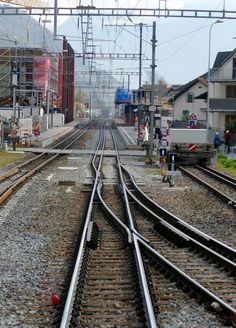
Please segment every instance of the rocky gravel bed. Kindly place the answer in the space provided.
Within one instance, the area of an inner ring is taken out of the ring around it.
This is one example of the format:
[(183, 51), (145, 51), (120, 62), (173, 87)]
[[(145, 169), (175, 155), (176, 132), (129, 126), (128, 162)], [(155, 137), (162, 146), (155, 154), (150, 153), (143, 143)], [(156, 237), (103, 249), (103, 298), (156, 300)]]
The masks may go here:
[[(47, 275), (48, 265), (49, 261), (53, 259), (57, 245), (65, 234), (66, 224), (66, 219), (68, 216), (68, 211), (70, 207), (77, 208), (78, 215), (82, 215), (80, 210), (83, 206), (83, 198), (79, 199), (77, 192), (80, 191), (85, 181), (90, 175), (88, 168), (88, 163), (92, 157), (84, 155), (80, 157), (72, 156), (68, 157), (64, 156), (59, 158), (57, 161), (46, 168), (32, 178), (16, 193), (9, 200), (1, 209), (0, 216), (0, 238), (1, 242), (0, 255), (1, 288), (0, 291), (0, 327), (4, 328), (11, 327), (27, 327), (24, 323), (28, 314), (40, 301), (36, 296), (40, 292), (39, 287)], [(74, 185), (68, 186), (59, 183), (67, 181), (73, 181)], [(50, 303), (51, 294), (48, 294), (48, 303)]]

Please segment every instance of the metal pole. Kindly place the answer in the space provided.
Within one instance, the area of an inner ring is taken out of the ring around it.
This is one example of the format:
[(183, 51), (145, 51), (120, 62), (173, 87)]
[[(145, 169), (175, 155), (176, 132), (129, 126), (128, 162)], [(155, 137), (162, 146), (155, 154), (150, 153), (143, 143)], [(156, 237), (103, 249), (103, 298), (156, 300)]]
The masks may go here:
[(144, 24), (140, 23), (140, 42), (139, 57), (139, 89), (141, 89), (142, 85), (141, 79), (142, 81), (142, 29), (143, 25)]
[(128, 74), (128, 91), (130, 91), (130, 74)]
[(92, 99), (91, 92), (91, 88), (90, 91), (90, 96), (89, 94), (90, 98), (89, 109), (89, 117), (91, 120), (92, 116), (92, 112), (91, 103)]
[(210, 27), (209, 32), (209, 36), (208, 53), (208, 89), (207, 104), (206, 121), (206, 125), (208, 130), (210, 126), (209, 121), (210, 102), (211, 86), (210, 79), (211, 81), (211, 70), (210, 66), (211, 54), (211, 34), (213, 25), (225, 22), (222, 20), (218, 20), (214, 22), (213, 22)]
[[(151, 108), (153, 108), (152, 106), (154, 106), (154, 101), (155, 83), (155, 66), (156, 68), (155, 61), (155, 56), (156, 38), (156, 22), (153, 22), (153, 36), (151, 42), (152, 40), (152, 66), (151, 64), (152, 71), (151, 94)], [(151, 160), (152, 160), (153, 152), (153, 134), (154, 116), (154, 112), (152, 109), (150, 112), (150, 136), (149, 155)]]
[(4, 149), (4, 123), (2, 122), (0, 123), (1, 127), (1, 137), (2, 149)]
[(49, 88), (46, 92), (46, 130), (50, 129), (49, 128), (49, 101), (50, 93)]
[(57, 17), (58, 5), (58, 1), (56, 0), (54, 0), (54, 38), (56, 38), (57, 34)]
[(13, 151), (17, 150), (16, 149), (16, 133), (15, 129), (16, 119), (16, 95), (17, 77), (17, 72), (16, 63), (13, 63), (12, 75), (12, 79), (13, 95), (13, 114), (11, 130), (11, 136), (13, 147)]
[(46, 94), (46, 121), (47, 119), (46, 130), (50, 129), (49, 128), (49, 113), (50, 107), (49, 109), (50, 105), (50, 87), (51, 89), (50, 80), (51, 75), (50, 73), (51, 65), (51, 61), (50, 59), (50, 64), (48, 68), (48, 82)]
[(13, 86), (13, 124), (17, 123), (16, 122), (16, 88), (14, 84)]
[(142, 29), (143, 25), (144, 24), (140, 23), (140, 41), (139, 58), (139, 81), (138, 104), (138, 137), (137, 144), (139, 144), (140, 140), (140, 133), (141, 133), (140, 129), (142, 116), (140, 103), (141, 93), (142, 81)]

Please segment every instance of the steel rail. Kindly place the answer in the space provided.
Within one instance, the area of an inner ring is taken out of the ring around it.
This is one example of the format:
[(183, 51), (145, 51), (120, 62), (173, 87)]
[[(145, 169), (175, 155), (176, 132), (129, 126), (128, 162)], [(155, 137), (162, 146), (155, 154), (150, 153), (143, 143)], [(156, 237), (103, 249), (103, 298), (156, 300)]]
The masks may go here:
[(188, 176), (192, 179), (193, 179), (206, 188), (222, 200), (228, 204), (226, 205), (233, 207), (235, 210), (236, 208), (236, 200), (233, 199), (229, 197), (215, 188), (198, 177), (181, 166), (179, 166), (179, 170)]
[(129, 191), (127, 187), (126, 188), (128, 193), (133, 200), (149, 215), (157, 222), (161, 222), (170, 231), (182, 238), (186, 241), (187, 245), (196, 247), (198, 248), (205, 253), (206, 253), (211, 256), (223, 265), (232, 272), (236, 273), (236, 264), (220, 254), (208, 247), (204, 245), (190, 236), (183, 232), (166, 221), (156, 214), (141, 202)]
[(136, 144), (134, 141), (126, 131), (120, 126), (118, 126), (118, 130), (120, 131), (120, 134), (123, 140), (125, 141), (126, 145), (129, 145), (130, 143), (134, 145), (135, 144)]
[(57, 157), (58, 157), (61, 151), (60, 151), (52, 157), (47, 160), (32, 170), (25, 174), (21, 177), (8, 186), (6, 188), (1, 194), (0, 199), (0, 205), (2, 205), (6, 200), (13, 192), (15, 190), (29, 178), (32, 176), (43, 167), (46, 166), (46, 165)]
[(224, 182), (233, 188), (235, 188), (236, 190), (236, 179), (223, 173), (213, 169), (209, 167), (205, 167), (197, 165), (195, 165), (196, 168), (219, 180), (219, 181)]
[[(134, 231), (132, 233), (134, 242), (138, 241), (148, 252), (151, 256), (155, 258), (155, 260), (163, 266), (170, 272), (172, 276), (177, 276), (180, 281), (184, 282), (185, 286), (190, 286), (191, 290), (195, 291), (196, 295), (201, 295), (204, 299), (204, 300), (212, 303), (215, 302), (221, 306), (221, 310), (220, 311), (228, 314), (232, 321), (236, 316), (236, 310), (227, 303), (218, 297), (213, 293), (199, 283), (181, 270), (156, 251), (149, 245), (145, 241), (144, 239), (139, 237), (139, 235), (136, 235)], [(221, 257), (220, 255), (212, 251), (201, 245), (200, 245), (203, 249), (208, 251), (217, 257)], [(236, 264), (225, 259), (227, 263), (231, 269), (235, 269)], [(187, 236), (187, 238), (197, 245), (201, 244)]]
[[(26, 173), (15, 181), (11, 183), (3, 189), (0, 192), (0, 205), (2, 205), (13, 192), (22, 184), (29, 178), (37, 172), (43, 167), (45, 166), (56, 158), (62, 153), (63, 149), (61, 149), (54, 155), (33, 169)], [(22, 167), (34, 161), (47, 153), (46, 151), (45, 153), (41, 154), (35, 158), (29, 160), (19, 165)], [(65, 149), (67, 148), (83, 135), (89, 128), (90, 127), (86, 127), (86, 130), (82, 131), (82, 133), (80, 133), (76, 139), (64, 148)], [(14, 172), (18, 174), (19, 171)], [(78, 132), (79, 131), (75, 132), (78, 133)], [(69, 139), (69, 138), (70, 137), (66, 138)]]
[[(70, 135), (66, 138), (61, 141), (52, 147), (52, 149), (55, 149), (62, 145), (64, 143), (69, 140), (79, 132), (82, 130), (84, 132), (85, 132), (90, 128), (97, 122), (93, 120), (94, 121), (89, 121), (89, 122), (83, 125), (79, 126), (79, 128), (79, 129), (72, 134)], [(73, 142), (69, 144), (69, 146), (64, 148), (65, 149), (67, 149)], [(75, 127), (76, 129), (78, 126), (77, 124)], [(78, 138), (75, 139), (75, 140), (76, 141)]]
[(121, 230), (127, 234), (128, 238), (127, 237), (128, 243), (132, 243), (133, 239), (132, 235), (128, 227), (112, 212), (109, 207), (104, 200), (101, 195), (101, 190), (103, 186), (101, 182), (98, 183), (97, 192), (98, 196), (102, 206), (103, 206), (103, 209), (107, 214), (109, 216), (115, 221)]
[(137, 236), (141, 239), (143, 238), (147, 244), (147, 239), (138, 233), (139, 232), (135, 229), (133, 219), (130, 208), (124, 180), (121, 168), (120, 158), (119, 157), (118, 150), (113, 133), (111, 132), (113, 141), (116, 152), (117, 168), (119, 173), (119, 177), (123, 194), (126, 212), (127, 213), (128, 221), (129, 228), (133, 236), (133, 240), (135, 248), (135, 256), (137, 260), (136, 263), (140, 279), (140, 285), (143, 297), (143, 301), (145, 309), (145, 313), (148, 327), (152, 328), (156, 328), (157, 326), (154, 311), (148, 286), (142, 258), (139, 247), (136, 240)]
[(87, 211), (85, 222), (79, 248), (70, 284), (65, 304), (61, 321), (60, 328), (67, 328), (70, 326), (70, 322), (72, 313), (75, 296), (80, 273), (83, 261), (83, 257), (85, 250), (86, 244), (86, 240), (88, 228), (90, 223), (93, 211), (93, 205), (97, 192), (97, 188), (99, 181), (100, 172), (98, 171), (101, 165), (102, 157), (101, 155), (99, 161), (98, 168), (96, 167), (95, 162), (96, 158), (99, 157), (99, 150), (104, 149), (104, 136), (102, 132), (103, 125), (100, 131), (100, 136), (98, 142), (96, 151), (93, 158), (91, 162), (92, 168), (93, 166), (95, 176), (92, 190)]
[[(12, 176), (20, 171), (20, 169), (29, 164), (32, 163), (40, 158), (46, 154), (48, 154), (47, 149), (46, 151), (41, 153), (30, 159), (18, 165), (4, 173), (0, 175), (0, 181), (2, 181), (11, 176)], [(64, 142), (68, 140), (75, 135), (84, 128), (84, 126), (81, 126), (79, 130), (74, 132), (73, 134), (69, 136), (65, 139), (54, 146), (51, 148), (54, 149), (59, 146)], [(88, 128), (91, 127), (90, 122), (89, 124), (85, 126), (85, 128), (88, 127)]]
[[(207, 301), (212, 303), (217, 302), (228, 315), (230, 314), (232, 321), (234, 317), (235, 319), (236, 310), (229, 305), (229, 304), (225, 302), (195, 280), (181, 270), (175, 265), (155, 250), (142, 238), (141, 238), (133, 232), (132, 235), (134, 242), (137, 242), (143, 246), (148, 252), (155, 261), (156, 262), (161, 263), (162, 266), (171, 273), (172, 276), (177, 276), (179, 280), (183, 282), (186, 286), (190, 286), (191, 290), (195, 291), (196, 295), (200, 295)], [(231, 264), (235, 267), (234, 263)]]
[(216, 248), (220, 250), (220, 252), (227, 254), (234, 259), (234, 262), (236, 262), (236, 250), (224, 244), (210, 236), (202, 232), (184, 221), (156, 203), (141, 190), (138, 186), (134, 178), (126, 168), (122, 164), (121, 169), (128, 175), (131, 182), (135, 190), (138, 194), (148, 205), (150, 207), (168, 222), (170, 222), (173, 226), (179, 228), (183, 233), (187, 230), (193, 232), (191, 237), (199, 241), (206, 246), (214, 250)]
[(232, 308), (229, 304), (225, 302), (200, 284), (185, 273), (168, 260), (155, 250), (142, 239), (138, 237), (137, 236), (138, 241), (144, 248), (148, 253), (150, 255), (154, 258), (169, 272), (170, 272), (172, 276), (177, 276), (180, 280), (185, 282), (185, 284), (186, 284), (199, 295), (200, 293), (208, 302), (210, 301), (211, 303), (215, 302), (221, 305), (222, 309), (227, 313), (232, 321), (236, 319), (236, 309)]

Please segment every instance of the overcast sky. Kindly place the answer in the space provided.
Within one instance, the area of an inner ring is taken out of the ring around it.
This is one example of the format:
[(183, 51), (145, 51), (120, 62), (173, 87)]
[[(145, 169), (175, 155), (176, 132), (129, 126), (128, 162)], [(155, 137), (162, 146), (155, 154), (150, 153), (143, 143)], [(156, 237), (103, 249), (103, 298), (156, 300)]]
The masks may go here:
[[(156, 75), (163, 77), (168, 84), (183, 84), (206, 72), (208, 68), (209, 46), (209, 34), (210, 28), (215, 19), (185, 18), (137, 18), (131, 17), (131, 22), (127, 17), (113, 18), (93, 18), (93, 31), (96, 48), (96, 52), (131, 53), (139, 53), (139, 27), (135, 25), (141, 23), (147, 24), (143, 29), (143, 54), (147, 56), (150, 60), (142, 63), (143, 68), (142, 83), (148, 80), (148, 71), (150, 76), (151, 53), (152, 23), (156, 20), (156, 37), (158, 41), (156, 49)], [(211, 66), (218, 51), (230, 51), (236, 48), (236, 20), (227, 19), (221, 24), (216, 24), (212, 27), (211, 34)], [(167, 9), (190, 9), (227, 10), (236, 11), (236, 0), (166, 0)], [(105, 8), (149, 8), (153, 9), (159, 7), (159, 0), (93, 0), (81, 0), (81, 4), (84, 6), (93, 4), (96, 8)], [(104, 62), (106, 61), (98, 61), (95, 65), (99, 65), (101, 69), (115, 70), (121, 68), (131, 72), (138, 71), (139, 62), (133, 61), (126, 62), (122, 61)], [(79, 5), (79, 1), (66, 1), (58, 0), (58, 7), (62, 6), (71, 7)], [(70, 28), (71, 34), (79, 36), (77, 17), (73, 17), (74, 31)], [(138, 76), (131, 76), (131, 88), (137, 88)], [(73, 42), (73, 46), (76, 52), (81, 52), (81, 41)], [(122, 27), (112, 27), (107, 25), (125, 25)], [(162, 6), (165, 1), (161, 1)], [(60, 25), (63, 22), (59, 20)], [(125, 81), (127, 85), (127, 77)]]

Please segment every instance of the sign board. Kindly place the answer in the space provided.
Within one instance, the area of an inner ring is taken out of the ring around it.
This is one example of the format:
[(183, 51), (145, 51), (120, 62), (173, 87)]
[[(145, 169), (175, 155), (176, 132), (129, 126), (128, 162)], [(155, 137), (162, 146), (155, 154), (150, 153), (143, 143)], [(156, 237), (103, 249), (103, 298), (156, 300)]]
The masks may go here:
[(195, 151), (196, 149), (196, 144), (189, 144), (188, 148), (190, 152), (191, 151)]
[(158, 96), (154, 96), (154, 105), (157, 106), (159, 102)]
[(156, 106), (149, 106), (149, 112), (155, 112), (156, 108)]
[(150, 95), (148, 94), (146, 94), (145, 103), (148, 107), (150, 104)]
[(189, 119), (192, 120), (196, 120), (197, 118), (197, 117), (195, 113), (191, 113), (189, 116)]

